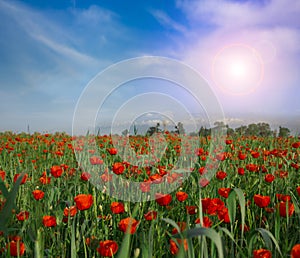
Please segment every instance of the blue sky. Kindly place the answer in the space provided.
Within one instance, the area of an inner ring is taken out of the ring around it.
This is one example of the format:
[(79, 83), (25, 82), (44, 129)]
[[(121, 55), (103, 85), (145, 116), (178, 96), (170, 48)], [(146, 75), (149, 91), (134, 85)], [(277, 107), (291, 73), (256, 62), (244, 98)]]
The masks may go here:
[[(298, 71), (300, 66), (300, 2), (292, 0), (240, 1), (220, 0), (134, 1), (124, 1), (56, 0), (50, 1), (28, 0), (20, 1), (0, 0), (0, 117), (1, 121), (0, 130), (26, 131), (29, 124), (31, 131), (64, 131), (71, 132), (74, 111), (79, 98), (91, 79), (111, 65), (130, 58), (152, 55), (171, 58), (180, 61), (196, 70), (205, 79), (223, 108), (226, 121), (233, 126), (252, 122), (266, 121), (275, 127), (281, 124), (295, 129), (300, 128), (300, 75)], [(113, 93), (105, 108), (109, 110), (117, 110), (116, 102), (120, 105), (133, 96), (134, 87), (126, 89), (119, 89), (119, 95)], [(145, 91), (159, 91), (160, 87), (145, 83)], [(180, 99), (184, 94), (178, 90), (177, 95), (171, 90), (174, 97)], [(190, 112), (195, 116), (201, 112), (195, 108)], [(148, 115), (149, 123), (156, 121), (154, 117)], [(176, 122), (176, 107), (171, 116)], [(144, 103), (137, 99), (136, 108)], [(98, 121), (104, 125), (107, 121)], [(188, 99), (183, 105), (188, 105)]]

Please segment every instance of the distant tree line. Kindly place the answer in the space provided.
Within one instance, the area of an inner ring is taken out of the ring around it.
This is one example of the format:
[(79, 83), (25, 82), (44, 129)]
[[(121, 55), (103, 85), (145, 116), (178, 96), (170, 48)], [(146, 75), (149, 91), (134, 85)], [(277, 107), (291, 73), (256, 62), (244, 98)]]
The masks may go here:
[(228, 125), (223, 122), (216, 122), (214, 123), (215, 127), (211, 128), (208, 128), (201, 126), (200, 130), (196, 133), (195, 132), (191, 133), (191, 135), (195, 135), (206, 136), (210, 135), (212, 132), (212, 130), (226, 130), (224, 131), (228, 134), (227, 135), (250, 136), (254, 136), (267, 137), (273, 136), (286, 137), (290, 136), (290, 129), (285, 127), (279, 126), (279, 130), (277, 134), (277, 130), (272, 130), (269, 124), (264, 122), (256, 123), (252, 123), (248, 125), (242, 125), (234, 129), (229, 127)]
[[(164, 130), (160, 128), (160, 123), (157, 123), (156, 126), (149, 127), (149, 128), (146, 133), (146, 136), (150, 136), (154, 134), (155, 133), (157, 133), (165, 131), (165, 128)], [(183, 123), (179, 122), (178, 123), (174, 128), (175, 130), (170, 131), (170, 133), (174, 133), (178, 134), (183, 135), (185, 134), (185, 130), (183, 126)]]
[[(228, 135), (249, 136), (253, 136), (268, 137), (273, 136), (286, 137), (290, 136), (291, 132), (289, 128), (285, 127), (279, 126), (279, 130), (272, 130), (269, 124), (264, 122), (254, 123), (247, 125), (242, 125), (236, 128), (232, 128), (228, 125), (221, 121), (222, 122), (218, 121), (214, 123), (214, 127), (210, 128), (205, 127), (201, 126), (198, 132), (193, 132), (188, 135), (195, 136), (203, 136), (205, 137), (211, 135), (212, 131), (222, 131)], [(149, 127), (146, 133), (146, 136), (150, 136), (156, 133), (166, 131), (160, 128), (160, 123), (158, 123), (154, 126)], [(185, 134), (185, 130), (182, 122), (179, 122), (175, 125), (174, 130), (168, 132), (170, 133), (175, 133), (181, 135)], [(136, 127), (134, 131), (137, 135), (137, 131)]]

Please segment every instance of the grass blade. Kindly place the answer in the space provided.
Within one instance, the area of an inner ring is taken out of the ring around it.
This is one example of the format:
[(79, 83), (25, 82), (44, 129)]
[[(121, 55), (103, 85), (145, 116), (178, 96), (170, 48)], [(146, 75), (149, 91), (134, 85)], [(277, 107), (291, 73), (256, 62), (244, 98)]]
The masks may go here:
[(273, 242), (275, 246), (281, 257), (282, 257), (282, 255), (279, 245), (277, 241), (271, 232), (263, 228), (259, 228), (255, 230), (258, 231), (262, 236), (267, 247), (268, 248), (271, 250), (272, 248), (272, 242)]
[[(204, 236), (210, 238), (215, 244), (217, 248), (219, 254), (219, 258), (224, 258), (224, 254), (222, 241), (221, 237), (215, 230), (210, 228), (205, 228), (201, 227), (199, 228), (195, 228), (187, 230), (183, 232), (182, 233), (183, 237), (189, 239), (195, 237)], [(181, 237), (177, 234), (173, 236), (176, 238), (177, 236), (177, 238)]]

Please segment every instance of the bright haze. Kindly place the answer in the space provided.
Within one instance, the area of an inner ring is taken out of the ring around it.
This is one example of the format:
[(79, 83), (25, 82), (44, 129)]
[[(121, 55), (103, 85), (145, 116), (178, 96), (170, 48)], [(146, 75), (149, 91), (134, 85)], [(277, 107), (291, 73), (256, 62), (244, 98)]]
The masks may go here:
[[(80, 96), (88, 84), (97, 74), (113, 64), (127, 59), (144, 56), (161, 56), (180, 61), (198, 72), (207, 82), (223, 109), (226, 123), (233, 127), (254, 122), (268, 122), (274, 129), (280, 125), (288, 127), (295, 132), (300, 132), (300, 0), (228, 0), (128, 1), (54, 0), (50, 1), (30, 0), (0, 0), (0, 117), (1, 121), (0, 130), (53, 132), (58, 131), (71, 132), (74, 111)], [(117, 92), (113, 93), (104, 108), (107, 113), (116, 112), (116, 104), (121, 105), (135, 96), (136, 92), (143, 94), (148, 90), (158, 92), (162, 82), (140, 80), (125, 88), (126, 84)], [(154, 125), (158, 121), (154, 114), (141, 114), (138, 120), (145, 124), (142, 116), (148, 119), (146, 125)], [(183, 103), (192, 103), (177, 87), (171, 94), (173, 98), (186, 98)], [(202, 110), (189, 107), (192, 116), (204, 122)], [(169, 109), (169, 118), (175, 123), (185, 118), (176, 117), (176, 110)], [(137, 97), (132, 109), (138, 110), (139, 106), (145, 103)], [(151, 101), (159, 105), (168, 105), (154, 97)], [(96, 121), (104, 125), (108, 122), (104, 118)], [(127, 121), (125, 111), (122, 120)], [(142, 83), (143, 91), (138, 90)], [(169, 94), (166, 89), (163, 94)]]

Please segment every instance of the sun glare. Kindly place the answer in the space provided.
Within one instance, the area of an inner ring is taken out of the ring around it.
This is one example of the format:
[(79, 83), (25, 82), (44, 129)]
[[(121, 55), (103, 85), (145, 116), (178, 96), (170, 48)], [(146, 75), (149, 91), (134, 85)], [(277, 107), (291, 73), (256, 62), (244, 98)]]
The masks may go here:
[(217, 53), (214, 59), (212, 66), (212, 78), (215, 84), (220, 88), (226, 93), (239, 95), (242, 94), (247, 94), (253, 92), (259, 85), (263, 77), (263, 63), (261, 58), (257, 51), (253, 48), (249, 46), (241, 44), (237, 44), (224, 47)]
[(238, 79), (242, 79), (245, 75), (246, 77), (247, 72), (247, 68), (245, 64), (244, 63), (239, 61), (234, 61), (236, 62), (232, 62), (229, 67), (229, 72), (232, 77)]

